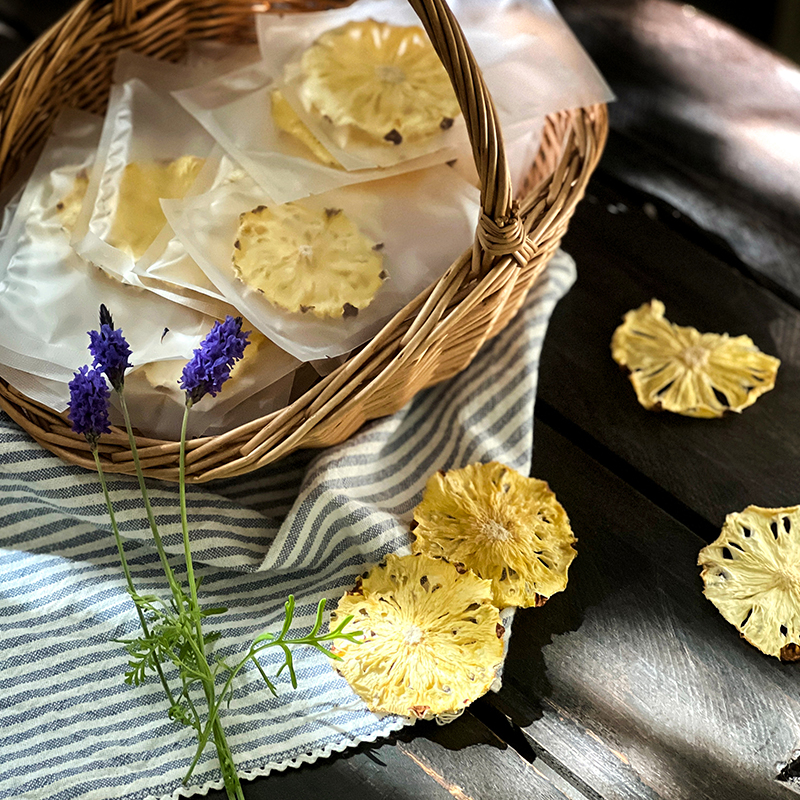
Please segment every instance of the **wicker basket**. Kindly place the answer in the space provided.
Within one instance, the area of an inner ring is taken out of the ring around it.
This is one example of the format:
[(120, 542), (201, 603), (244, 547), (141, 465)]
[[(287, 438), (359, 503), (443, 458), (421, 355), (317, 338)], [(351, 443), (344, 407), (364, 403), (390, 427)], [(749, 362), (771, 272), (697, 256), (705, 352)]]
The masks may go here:
[[(507, 325), (558, 245), (599, 157), (607, 134), (607, 110), (601, 104), (548, 117), (540, 150), (525, 184), (514, 202), (501, 136), (492, 101), (459, 26), (443, 0), (410, 0), (451, 78), (466, 121), (482, 188), (482, 213), (472, 250), (462, 255), (439, 280), (393, 317), (374, 339), (288, 407), (219, 436), (199, 438), (187, 443), (187, 481), (199, 482), (242, 474), (275, 461), (299, 448), (319, 448), (343, 441), (366, 421), (397, 411), (423, 388), (453, 376), (467, 366), (483, 343)], [(270, 12), (270, 7), (234, 0), (115, 0), (108, 6), (84, 0), (36, 42), (0, 81), (0, 185), (12, 176), (22, 160), (48, 133), (57, 110), (66, 105), (102, 113), (106, 104), (116, 52), (125, 47), (172, 61), (183, 55), (187, 40), (213, 38), (234, 43), (254, 40), (253, 13)], [(0, 380), (0, 406), (36, 440), (68, 462), (95, 468), (85, 440), (72, 432), (64, 416), (36, 403)], [(142, 467), (151, 478), (178, 479), (178, 442), (137, 438)], [(133, 472), (132, 456), (125, 432), (116, 429), (102, 438), (99, 448), (104, 468), (111, 472)], [(324, 8), (342, 3), (287, 0), (275, 5), (282, 11)]]

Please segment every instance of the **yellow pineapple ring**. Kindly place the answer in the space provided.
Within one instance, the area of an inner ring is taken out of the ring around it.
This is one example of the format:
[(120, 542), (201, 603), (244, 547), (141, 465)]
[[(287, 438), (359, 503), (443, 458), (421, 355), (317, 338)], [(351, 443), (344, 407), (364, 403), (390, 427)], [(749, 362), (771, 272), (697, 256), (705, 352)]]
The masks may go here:
[(754, 403), (760, 395), (774, 388), (779, 359), (761, 352), (747, 336), (730, 337), (726, 334), (702, 333), (693, 328), (674, 325), (664, 318), (665, 305), (656, 299), (625, 315), (623, 324), (615, 330), (612, 340), (612, 356), (618, 364), (630, 371), (630, 378), (640, 403), (647, 409), (663, 409), (687, 416), (706, 418), (720, 417), (727, 411), (739, 412)]
[(322, 115), (338, 126), (355, 126), (375, 140), (396, 144), (406, 140), (426, 138), (451, 126), (460, 109), (448, 76), (424, 31), (418, 26), (403, 27), (368, 20), (349, 23), (323, 34), (306, 50), (301, 59), (302, 96)]
[(749, 506), (744, 511), (728, 515), (718, 539), (700, 551), (698, 564), (703, 567), (704, 594), (717, 608), (725, 619), (738, 629), (742, 637), (763, 652), (787, 661), (800, 660), (800, 506), (772, 509)]
[(277, 127), (291, 136), (307, 148), (317, 161), (326, 166), (337, 169), (342, 169), (341, 165), (329, 152), (300, 118), (286, 99), (282, 92), (274, 89), (271, 94), (271, 102), (273, 118)]
[(492, 604), (490, 584), (471, 573), (461, 573), (451, 564), (424, 556), (404, 556), (388, 555), (385, 565), (376, 567), (340, 600), (337, 610), (332, 615), (332, 628), (339, 617), (354, 616), (348, 629), (364, 631), (363, 639), (358, 643), (337, 644), (333, 651), (343, 659), (332, 663), (372, 711), (426, 719), (459, 711), (489, 690), (503, 657), (503, 629), (497, 608)]
[(546, 483), (537, 479), (524, 477), (514, 470), (496, 462), (433, 474), (427, 483), (422, 501), (413, 512), (415, 521), (413, 550), (460, 564), (492, 582), (494, 602), (499, 608), (511, 606), (525, 607), (542, 605), (550, 596), (566, 588), (568, 568), (577, 553), (572, 546), (575, 541), (566, 513)]
[[(278, 350), (277, 346), (257, 330), (245, 323), (244, 330), (249, 330), (248, 344), (245, 348), (242, 358), (232, 368), (231, 376), (238, 381), (224, 381), (216, 398), (210, 398), (210, 403), (219, 402), (219, 398), (227, 398), (243, 376), (254, 374), (266, 360)], [(186, 360), (173, 359), (156, 362), (148, 362), (132, 373), (133, 380), (144, 380), (157, 394), (168, 394), (183, 397), (184, 393), (179, 387)]]
[(261, 206), (241, 215), (233, 256), (234, 269), (243, 282), (261, 292), (274, 305), (292, 312), (312, 313), (321, 318), (337, 318), (353, 316), (369, 305), (385, 277), (381, 247), (364, 236), (341, 209), (312, 210), (296, 202), (272, 207)]
[(61, 218), (62, 226), (65, 231), (71, 233), (74, 228), (81, 210), (89, 182), (89, 175), (87, 169), (81, 169), (75, 176), (70, 192), (57, 202), (56, 209)]
[(132, 162), (125, 167), (120, 184), (118, 204), (108, 239), (109, 244), (128, 253), (135, 259), (139, 259), (153, 242), (166, 223), (159, 199), (182, 199), (191, 187), (205, 160), (199, 157), (186, 155), (172, 161), (154, 162)]

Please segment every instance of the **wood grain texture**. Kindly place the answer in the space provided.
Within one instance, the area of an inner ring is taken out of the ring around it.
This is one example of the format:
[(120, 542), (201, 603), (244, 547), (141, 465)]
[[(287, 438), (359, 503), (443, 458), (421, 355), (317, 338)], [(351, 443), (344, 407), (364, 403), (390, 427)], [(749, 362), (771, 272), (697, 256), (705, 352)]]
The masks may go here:
[[(542, 800), (588, 800), (567, 784), (565, 794), (558, 786), (560, 778), (547, 775), (548, 770), (529, 763), (472, 715), (466, 714), (445, 728), (432, 723), (420, 723), (383, 743), (366, 745), (300, 769), (291, 769), (243, 784), (246, 800), (307, 800), (316, 796), (331, 800), (449, 800), (516, 800), (521, 797)], [(224, 792), (209, 792), (208, 800), (224, 800)]]
[[(558, 6), (619, 97), (610, 109), (612, 132), (602, 167), (620, 179), (665, 200), (707, 230), (725, 239), (745, 263), (789, 291), (800, 302), (800, 162), (797, 156), (800, 131), (800, 66), (786, 61), (734, 29), (687, 5), (661, 0), (558, 0)], [(752, 19), (765, 12), (760, 6), (758, 14), (746, 12)]]
[[(568, 422), (598, 458), (607, 451), (664, 493), (667, 507), (671, 497), (707, 522), (700, 534), (715, 537), (727, 513), (740, 510), (750, 503), (769, 507), (796, 504), (800, 499), (800, 320), (800, 312), (644, 212), (595, 179), (563, 245), (578, 263), (578, 281), (554, 313), (543, 350), (539, 383), (540, 409)], [(719, 420), (703, 420), (644, 410), (638, 403), (627, 378), (610, 358), (610, 340), (624, 313), (655, 297), (664, 302), (669, 320), (704, 331), (748, 334), (762, 350), (782, 359), (775, 388), (741, 414), (731, 414)]]
[(529, 609), (517, 615), (503, 689), (495, 703), (525, 730), (542, 759), (573, 772), (577, 781), (603, 799), (664, 798), (670, 800), (768, 800), (795, 796), (790, 787), (774, 780), (780, 762), (785, 761), (800, 741), (800, 671), (763, 655), (746, 643), (703, 596), (696, 560), (702, 540), (547, 426), (537, 422), (533, 475), (548, 480), (571, 517), (579, 548), (566, 592), (551, 599), (542, 609)]

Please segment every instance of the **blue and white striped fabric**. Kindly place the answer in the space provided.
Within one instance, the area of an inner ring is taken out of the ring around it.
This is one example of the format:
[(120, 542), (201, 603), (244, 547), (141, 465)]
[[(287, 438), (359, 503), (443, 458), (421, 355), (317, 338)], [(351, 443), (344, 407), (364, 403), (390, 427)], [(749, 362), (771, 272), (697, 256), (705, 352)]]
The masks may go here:
[[(92, 800), (167, 798), (222, 787), (214, 750), (209, 747), (187, 789), (178, 788), (195, 749), (191, 731), (169, 721), (157, 678), (138, 688), (123, 684), (127, 654), (113, 640), (137, 635), (138, 622), (124, 584), (96, 475), (61, 463), (0, 414), (0, 798), (19, 800)], [(408, 546), (408, 522), (431, 472), (495, 458), (527, 474), (530, 467), (534, 402), (540, 348), (552, 309), (574, 280), (574, 263), (559, 253), (507, 331), (486, 345), (467, 372), (421, 394), (397, 415), (370, 424), (347, 443), (321, 452), (302, 454), (248, 476), (189, 489), (190, 521), (205, 603), (230, 607), (226, 615), (208, 620), (224, 634), (216, 646), (222, 656), (244, 651), (257, 633), (277, 629), (288, 593), (297, 597), (296, 630), (309, 628), (319, 598), (338, 599), (366, 566)], [(240, 674), (234, 700), (222, 719), (243, 778), (302, 764), (400, 729), (406, 720), (371, 714), (320, 653), (307, 648), (296, 655), (299, 688), (293, 692), (286, 675), (276, 681), (280, 696), (273, 698), (254, 669)], [(164, 593), (164, 584), (133, 479), (110, 475), (110, 486), (138, 591)], [(177, 487), (153, 483), (151, 498), (168, 547), (180, 552)], [(275, 674), (278, 657), (262, 661), (268, 674)]]

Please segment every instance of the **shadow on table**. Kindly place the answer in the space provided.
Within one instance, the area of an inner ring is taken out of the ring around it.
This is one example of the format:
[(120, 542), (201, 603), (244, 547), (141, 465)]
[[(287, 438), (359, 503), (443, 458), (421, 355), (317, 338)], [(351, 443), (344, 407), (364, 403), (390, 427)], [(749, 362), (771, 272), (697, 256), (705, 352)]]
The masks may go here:
[(797, 67), (732, 28), (685, 5), (654, 0), (558, 0), (559, 9), (619, 97), (609, 108), (612, 133), (600, 168), (626, 183), (662, 198), (706, 230), (723, 239), (747, 265), (800, 297), (800, 282), (794, 268), (800, 251), (800, 238), (797, 233), (800, 216), (800, 171), (792, 143), (800, 130), (800, 72)]

